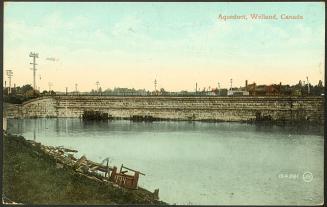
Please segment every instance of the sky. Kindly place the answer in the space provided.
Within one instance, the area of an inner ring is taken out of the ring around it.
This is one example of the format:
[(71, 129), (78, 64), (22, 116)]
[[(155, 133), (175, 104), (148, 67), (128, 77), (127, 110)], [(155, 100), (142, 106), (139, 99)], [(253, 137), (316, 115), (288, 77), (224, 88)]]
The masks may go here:
[[(235, 87), (244, 86), (247, 79), (249, 83), (266, 84), (294, 84), (308, 77), (310, 82), (316, 85), (320, 79), (324, 82), (325, 12), (325, 4), (321, 2), (308, 3), (302, 2), (227, 3), (209, 2), (205, 3), (195, 2), (173, 3), (163, 2), (141, 2), (135, 3), (127, 2), (6, 2), (4, 9), (4, 71), (9, 69), (13, 71), (12, 85), (33, 84), (33, 72), (30, 64), (32, 60), (29, 56), (30, 52), (38, 52), (36, 84), (41, 91), (49, 89), (49, 82), (53, 83), (50, 89), (63, 92), (67, 86), (69, 91), (74, 91), (77, 83), (77, 91), (90, 91), (95, 88), (98, 80), (102, 89), (121, 87), (154, 90), (154, 80), (157, 79), (157, 87), (170, 91), (178, 91), (183, 90), (194, 91), (196, 81), (199, 88), (216, 88), (219, 81), (221, 89), (229, 87), (231, 78)], [(278, 19), (253, 20), (250, 14), (276, 15)], [(225, 21), (218, 16), (246, 15), (248, 19), (229, 19)], [(300, 16), (304, 19), (282, 19), (281, 15)], [(9, 83), (6, 75), (3, 81)]]

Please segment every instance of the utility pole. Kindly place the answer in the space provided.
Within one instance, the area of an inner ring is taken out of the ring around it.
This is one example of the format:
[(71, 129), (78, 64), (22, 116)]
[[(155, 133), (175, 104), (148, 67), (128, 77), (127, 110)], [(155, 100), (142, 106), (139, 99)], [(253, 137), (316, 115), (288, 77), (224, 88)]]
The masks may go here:
[(8, 96), (11, 92), (11, 79), (13, 75), (13, 74), (12, 70), (6, 70), (6, 74), (7, 74), (9, 81), (9, 83)]
[(154, 82), (155, 92), (157, 91), (157, 80), (155, 78)]
[(310, 88), (308, 79), (308, 75), (306, 78), (307, 79), (308, 91), (308, 96), (310, 93)]
[(49, 89), (49, 93), (51, 90), (51, 86), (53, 86), (53, 83), (49, 82), (48, 83)]
[(196, 88), (195, 92), (197, 93), (197, 91), (198, 85), (196, 81), (196, 86), (195, 90)]
[(220, 95), (220, 83), (218, 81), (218, 95)]
[(96, 82), (97, 88), (97, 92), (99, 92), (99, 83), (100, 85), (99, 81)]
[(36, 53), (30, 52), (30, 55), (29, 56), (33, 58), (33, 63), (29, 63), (33, 65), (33, 69), (32, 67), (33, 73), (33, 87), (35, 91), (36, 89), (36, 80), (35, 78), (36, 74), (36, 70), (37, 70), (35, 66), (37, 65), (35, 61), (36, 59), (37, 57), (38, 59), (38, 53)]

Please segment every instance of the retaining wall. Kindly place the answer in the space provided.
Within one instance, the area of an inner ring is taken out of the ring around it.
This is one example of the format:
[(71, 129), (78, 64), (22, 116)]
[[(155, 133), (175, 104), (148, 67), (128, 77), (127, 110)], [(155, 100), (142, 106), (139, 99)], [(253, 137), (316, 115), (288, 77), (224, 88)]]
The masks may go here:
[(287, 121), (307, 121), (324, 122), (324, 97), (164, 97), (160, 96), (156, 97), (125, 97), (103, 96), (53, 96), (51, 97), (44, 97), (28, 101), (20, 105), (4, 105), (4, 113), (8, 117), (81, 117), (84, 110), (93, 110), (105, 112), (114, 117), (125, 118), (129, 118), (134, 115), (145, 115), (152, 116), (156, 118), (176, 120), (205, 120), (228, 121), (252, 121), (256, 120)]

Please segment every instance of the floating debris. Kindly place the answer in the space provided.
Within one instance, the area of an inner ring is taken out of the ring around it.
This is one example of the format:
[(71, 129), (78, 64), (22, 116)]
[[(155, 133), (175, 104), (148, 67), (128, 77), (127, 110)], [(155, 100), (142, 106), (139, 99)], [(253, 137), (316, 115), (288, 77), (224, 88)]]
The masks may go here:
[[(32, 140), (26, 140), (34, 146), (40, 148), (43, 152), (52, 157), (56, 160), (56, 168), (64, 168), (65, 165), (71, 167), (79, 174), (87, 177), (93, 180), (101, 182), (109, 182), (125, 188), (132, 189), (138, 189), (138, 184), (139, 176), (141, 175), (145, 176), (145, 174), (141, 172), (127, 167), (122, 164), (118, 173), (116, 165), (112, 167), (108, 165), (109, 163), (109, 158), (105, 159), (106, 165), (98, 163), (92, 161), (87, 159), (84, 155), (78, 159), (74, 157), (73, 153), (79, 152), (77, 150), (69, 149), (62, 146), (57, 147), (40, 145), (41, 144)], [(154, 192), (154, 196), (158, 198), (159, 189)], [(135, 173), (133, 175), (127, 174), (129, 172)], [(38, 155), (36, 151), (34, 152)]]

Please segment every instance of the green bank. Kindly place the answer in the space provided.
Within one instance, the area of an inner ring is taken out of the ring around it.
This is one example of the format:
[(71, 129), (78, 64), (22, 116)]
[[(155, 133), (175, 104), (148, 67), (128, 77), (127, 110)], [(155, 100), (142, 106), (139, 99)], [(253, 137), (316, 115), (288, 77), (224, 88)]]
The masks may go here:
[(22, 136), (4, 135), (3, 138), (4, 149), (3, 170), (3, 194), (6, 200), (26, 204), (166, 204), (156, 199), (152, 192), (139, 187), (137, 190), (133, 190), (115, 186), (109, 183), (105, 183), (90, 179), (77, 173), (73, 168), (65, 165), (59, 168), (55, 159), (47, 154), (38, 147), (25, 140)]

